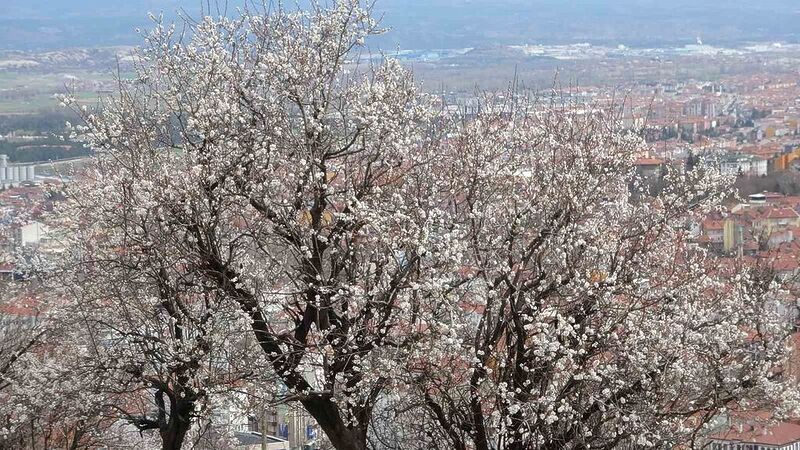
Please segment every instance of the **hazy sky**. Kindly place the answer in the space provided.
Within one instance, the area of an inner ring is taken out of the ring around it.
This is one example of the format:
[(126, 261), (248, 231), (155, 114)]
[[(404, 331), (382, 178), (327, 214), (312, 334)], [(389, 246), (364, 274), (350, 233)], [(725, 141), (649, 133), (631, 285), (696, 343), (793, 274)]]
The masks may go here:
[[(384, 23), (394, 30), (381, 41), (382, 45), (406, 48), (452, 48), (541, 42), (546, 43), (589, 42), (634, 45), (653, 45), (693, 42), (698, 35), (705, 41), (719, 44), (769, 40), (797, 42), (800, 19), (800, 3), (796, 0), (378, 0), (376, 12), (385, 16)], [(0, 0), (0, 48), (50, 48), (60, 46), (95, 46), (137, 43), (138, 39), (132, 29), (146, 24), (146, 13), (163, 11), (169, 14), (182, 7), (196, 14), (206, 0)], [(232, 8), (246, 0), (228, 0)]]

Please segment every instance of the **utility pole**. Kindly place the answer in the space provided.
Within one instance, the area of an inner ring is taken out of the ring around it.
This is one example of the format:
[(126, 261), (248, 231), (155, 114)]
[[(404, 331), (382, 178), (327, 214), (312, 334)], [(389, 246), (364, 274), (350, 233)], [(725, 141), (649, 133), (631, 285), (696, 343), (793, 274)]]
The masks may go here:
[(261, 410), (260, 419), (259, 430), (261, 433), (261, 450), (268, 450), (267, 433), (266, 431), (267, 427), (267, 415), (266, 406), (262, 406)]

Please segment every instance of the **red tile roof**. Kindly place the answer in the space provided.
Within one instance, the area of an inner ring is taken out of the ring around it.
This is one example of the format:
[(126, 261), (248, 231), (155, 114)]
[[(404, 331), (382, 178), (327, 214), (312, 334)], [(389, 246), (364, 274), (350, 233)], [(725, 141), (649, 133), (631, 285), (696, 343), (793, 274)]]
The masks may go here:
[(655, 158), (646, 158), (642, 157), (644, 158), (639, 158), (635, 160), (634, 164), (640, 166), (649, 166), (660, 165), (664, 164), (665, 161), (661, 159)]
[(797, 219), (800, 215), (794, 209), (788, 208), (770, 208), (765, 212), (764, 217), (766, 219)]
[(797, 270), (800, 266), (797, 259), (794, 255), (786, 255), (775, 259), (772, 263), (773, 269), (780, 272), (793, 271)]
[(734, 426), (728, 431), (712, 435), (712, 439), (718, 440), (780, 446), (786, 445), (800, 441), (800, 425), (784, 422), (772, 425), (756, 424), (751, 423)]
[(703, 230), (720, 230), (724, 229), (724, 221), (720, 220), (707, 219), (702, 222), (702, 226)]

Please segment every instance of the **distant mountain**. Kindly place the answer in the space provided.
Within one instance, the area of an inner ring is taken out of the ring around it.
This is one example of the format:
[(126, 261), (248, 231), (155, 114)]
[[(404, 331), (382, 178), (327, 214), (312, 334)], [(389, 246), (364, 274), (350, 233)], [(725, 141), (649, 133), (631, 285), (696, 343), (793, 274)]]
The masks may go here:
[(395, 29), (388, 39), (405, 48), (432, 48), (475, 47), (493, 44), (543, 43), (548, 44), (587, 42), (591, 43), (636, 46), (653, 46), (692, 43), (700, 36), (704, 42), (715, 44), (731, 44), (752, 41), (783, 41), (796, 42), (800, 36), (800, 4), (795, 0), (502, 0), (379, 0), (378, 5), (386, 10), (386, 22)]
[[(800, 4), (795, 0), (489, 0), (378, 0), (376, 12), (384, 15), (384, 22), (393, 32), (373, 42), (384, 48), (425, 49), (450, 48), (529, 43), (549, 44), (583, 42), (635, 46), (652, 46), (693, 42), (700, 36), (705, 43), (730, 44), (751, 41), (776, 41), (799, 42), (798, 24), (800, 20)], [(181, 7), (195, 16), (209, 4), (228, 5), (229, 11), (249, 0), (36, 0), (0, 0), (0, 49), (49, 49), (70, 46), (97, 46), (135, 44), (141, 41), (133, 29), (148, 26), (147, 12), (163, 12), (170, 17)]]
[(97, 18), (109, 20), (120, 17), (132, 17), (139, 16), (144, 17), (148, 11), (173, 11), (180, 7), (198, 8), (207, 2), (203, 0), (48, 0), (3, 0), (3, 7), (0, 11), (0, 19), (34, 19), (68, 21), (77, 18)]

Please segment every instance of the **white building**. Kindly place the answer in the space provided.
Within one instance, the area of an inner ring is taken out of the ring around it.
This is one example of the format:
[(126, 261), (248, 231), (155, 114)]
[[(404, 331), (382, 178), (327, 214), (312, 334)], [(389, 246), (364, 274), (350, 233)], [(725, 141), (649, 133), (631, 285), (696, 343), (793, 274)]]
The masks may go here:
[(727, 154), (720, 156), (719, 161), (720, 169), (723, 174), (730, 175), (761, 176), (767, 175), (768, 169), (768, 160), (753, 155), (745, 154)]
[(48, 230), (46, 226), (38, 222), (34, 221), (22, 226), (21, 226), (17, 232), (18, 244), (22, 246), (31, 245), (37, 245), (46, 237)]

